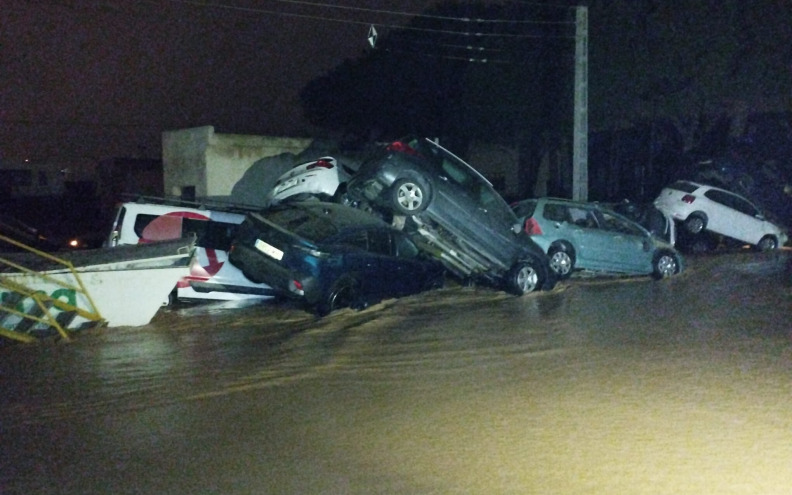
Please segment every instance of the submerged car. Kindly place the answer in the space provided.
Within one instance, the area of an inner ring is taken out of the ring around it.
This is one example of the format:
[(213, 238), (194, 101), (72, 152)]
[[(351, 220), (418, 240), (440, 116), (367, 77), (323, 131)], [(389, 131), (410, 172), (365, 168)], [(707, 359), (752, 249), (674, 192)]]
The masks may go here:
[(267, 284), (283, 295), (301, 299), (321, 316), (343, 307), (362, 308), (372, 303), (386, 298), (410, 295), (443, 286), (445, 269), (438, 261), (421, 252), (408, 236), (367, 212), (339, 204), (324, 202), (296, 202), (282, 205), (248, 215), (238, 230), (229, 258), (250, 280)]
[(698, 234), (704, 230), (748, 243), (762, 251), (777, 249), (788, 241), (787, 233), (780, 227), (766, 220), (759, 208), (745, 198), (729, 191), (712, 186), (689, 181), (677, 181), (662, 190), (654, 202), (658, 208), (683, 224), (690, 234)]
[(561, 279), (567, 278), (577, 269), (639, 275), (651, 275), (658, 280), (678, 273), (683, 269), (682, 258), (672, 245), (653, 235), (639, 224), (615, 212), (596, 204), (553, 198), (539, 198), (521, 201), (513, 205), (514, 213), (524, 220), (525, 230), (549, 256), (551, 267)]
[(404, 229), (421, 235), (429, 248), (439, 250), (441, 260), (452, 273), (466, 280), (479, 280), (519, 295), (538, 289), (551, 289), (556, 281), (545, 253), (525, 234), (510, 207), (479, 172), (455, 155), (430, 139), (411, 137), (391, 143), (379, 149), (375, 155), (363, 163), (348, 185), (347, 194), (353, 203), (366, 204), (396, 219), (400, 217), (404, 220)]
[(337, 201), (339, 197), (344, 191), (352, 172), (339, 163), (334, 157), (326, 156), (313, 161), (307, 162), (296, 166), (279, 177), (276, 182), (274, 187), (267, 197), (266, 204), (273, 206), (285, 200), (294, 200), (317, 199), (325, 201), (333, 200)]

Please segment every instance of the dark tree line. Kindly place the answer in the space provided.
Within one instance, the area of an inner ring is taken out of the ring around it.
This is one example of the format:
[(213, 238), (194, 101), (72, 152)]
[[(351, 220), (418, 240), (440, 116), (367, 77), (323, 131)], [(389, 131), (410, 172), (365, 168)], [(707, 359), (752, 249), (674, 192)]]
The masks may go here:
[[(710, 9), (711, 1), (587, 0), (589, 11), (589, 170), (591, 199), (647, 199), (694, 157), (724, 155), (738, 138), (750, 131), (739, 126), (751, 112), (792, 109), (792, 21), (787, 0), (725, 1)], [(441, 138), (448, 147), (462, 155), (474, 139), (518, 148), (520, 195), (527, 196), (533, 190), (541, 157), (554, 150), (569, 150), (573, 117), (574, 11), (575, 1), (565, 5), (504, 0), (501, 4), (478, 2), (449, 2), (428, 10), (400, 30), (382, 29), (377, 45), (365, 58), (348, 61), (307, 85), (301, 95), (305, 113), (312, 123), (332, 132), (369, 140), (415, 133)], [(557, 187), (551, 193), (565, 195), (571, 163), (557, 163)], [(494, 23), (475, 19), (511, 21)]]
[[(374, 49), (363, 59), (349, 60), (329, 73), (310, 82), (301, 93), (305, 113), (314, 125), (367, 140), (413, 133), (441, 138), (450, 149), (462, 153), (472, 139), (516, 145), (520, 148), (526, 189), (536, 180), (537, 157), (570, 130), (572, 116), (571, 79), (574, 57), (574, 9), (541, 7), (536, 4), (508, 3), (497, 5), (449, 2), (427, 11), (400, 30), (391, 30), (381, 34)], [(458, 21), (459, 18), (496, 20), (500, 22)]]

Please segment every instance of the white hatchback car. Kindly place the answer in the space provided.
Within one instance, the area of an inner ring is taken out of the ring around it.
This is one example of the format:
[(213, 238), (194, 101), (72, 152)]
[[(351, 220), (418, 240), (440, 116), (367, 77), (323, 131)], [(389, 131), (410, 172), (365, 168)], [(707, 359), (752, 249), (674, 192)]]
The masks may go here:
[(274, 187), (268, 194), (266, 204), (273, 206), (287, 199), (294, 200), (301, 200), (309, 198), (317, 198), (324, 201), (333, 201), (345, 190), (345, 186), (351, 176), (351, 172), (348, 170), (333, 157), (325, 156), (313, 161), (300, 164), (283, 174), (278, 178)]
[(663, 189), (654, 204), (660, 210), (683, 224), (690, 233), (697, 234), (705, 230), (741, 241), (752, 245), (763, 251), (777, 249), (788, 241), (787, 233), (780, 227), (766, 220), (760, 210), (748, 200), (734, 193), (715, 187), (688, 181), (677, 181)]

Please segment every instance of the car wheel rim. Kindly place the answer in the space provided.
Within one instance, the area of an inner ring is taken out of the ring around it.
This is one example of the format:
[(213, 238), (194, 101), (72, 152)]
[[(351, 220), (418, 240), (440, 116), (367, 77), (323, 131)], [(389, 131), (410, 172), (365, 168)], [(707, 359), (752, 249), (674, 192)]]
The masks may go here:
[(532, 292), (536, 287), (538, 283), (538, 275), (536, 271), (533, 267), (527, 266), (523, 266), (520, 270), (517, 275), (517, 284), (524, 293)]
[(554, 272), (560, 275), (566, 275), (571, 269), (571, 258), (567, 253), (559, 251), (559, 252), (554, 253), (551, 259), (550, 265)]
[(697, 217), (688, 220), (687, 224), (688, 230), (692, 233), (697, 234), (703, 230), (703, 220)]
[(661, 257), (658, 261), (658, 271), (663, 278), (668, 277), (676, 273), (677, 269), (677, 264), (675, 259), (671, 256), (666, 255)]
[(419, 209), (422, 203), (423, 197), (421, 189), (416, 185), (412, 183), (406, 183), (399, 186), (397, 198), (400, 205), (407, 210), (412, 211)]
[(353, 290), (350, 286), (345, 286), (337, 289), (330, 295), (328, 307), (331, 311), (352, 306)]
[(765, 238), (760, 241), (759, 247), (761, 251), (767, 251), (772, 250), (776, 248), (775, 241), (769, 238)]

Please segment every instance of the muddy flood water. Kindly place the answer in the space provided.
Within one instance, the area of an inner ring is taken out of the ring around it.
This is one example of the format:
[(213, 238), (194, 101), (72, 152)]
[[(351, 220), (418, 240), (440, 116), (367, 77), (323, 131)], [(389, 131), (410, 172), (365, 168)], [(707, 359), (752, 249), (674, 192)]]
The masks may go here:
[(792, 251), (767, 254), (740, 252), (688, 258), (687, 272), (659, 283), (646, 278), (578, 277), (560, 284), (554, 291), (517, 298), (490, 289), (454, 286), (404, 299), (386, 301), (359, 312), (346, 310), (318, 319), (295, 306), (267, 303), (234, 308), (221, 303), (163, 308), (148, 327), (94, 330), (77, 335), (74, 341), (0, 347), (0, 494), (792, 494)]

